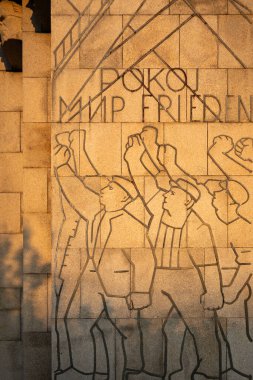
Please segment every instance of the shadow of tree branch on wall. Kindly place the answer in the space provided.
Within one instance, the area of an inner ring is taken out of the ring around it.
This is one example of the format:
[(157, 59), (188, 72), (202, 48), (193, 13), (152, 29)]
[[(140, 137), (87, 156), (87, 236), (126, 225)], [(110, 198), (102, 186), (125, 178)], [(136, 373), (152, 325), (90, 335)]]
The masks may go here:
[[(49, 322), (49, 296), (51, 288), (49, 280), (50, 267), (50, 263), (41, 262), (41, 254), (31, 242), (31, 233), (27, 228), (22, 235), (6, 234), (0, 235), (0, 358), (1, 378), (15, 380), (27, 379), (32, 380), (37, 379), (46, 380), (51, 378), (51, 336)], [(24, 247), (26, 250), (26, 268), (30, 269), (35, 268), (35, 272), (23, 272)]]

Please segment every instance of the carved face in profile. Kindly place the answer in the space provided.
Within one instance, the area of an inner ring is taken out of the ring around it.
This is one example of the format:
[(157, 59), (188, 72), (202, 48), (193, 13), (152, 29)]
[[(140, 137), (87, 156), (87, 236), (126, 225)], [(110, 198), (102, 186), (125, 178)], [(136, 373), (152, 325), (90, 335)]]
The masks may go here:
[(22, 40), (22, 7), (14, 2), (5, 0), (0, 2), (0, 31), (1, 43), (3, 44), (7, 41), (11, 39)]
[(237, 212), (240, 205), (237, 203), (230, 193), (228, 189), (228, 182), (226, 181), (220, 181), (219, 184), (219, 189), (216, 189), (213, 193), (212, 198), (212, 204), (215, 210), (217, 216), (223, 223), (228, 224), (232, 223), (233, 222), (237, 219), (239, 218), (238, 212)]
[(105, 208), (106, 211), (116, 211), (122, 209), (125, 205), (128, 200), (129, 200), (129, 196), (123, 188), (116, 183), (112, 181), (107, 185), (107, 186), (102, 189), (101, 190), (100, 195), (100, 199), (101, 203)]
[[(164, 197), (163, 208), (167, 213), (167, 220), (174, 225), (180, 225), (180, 222), (185, 220), (187, 218), (187, 214), (189, 209), (193, 204), (192, 200), (190, 196), (186, 194), (186, 192), (180, 188), (175, 186), (172, 186), (170, 190), (164, 194)], [(169, 220), (168, 218), (169, 215)]]

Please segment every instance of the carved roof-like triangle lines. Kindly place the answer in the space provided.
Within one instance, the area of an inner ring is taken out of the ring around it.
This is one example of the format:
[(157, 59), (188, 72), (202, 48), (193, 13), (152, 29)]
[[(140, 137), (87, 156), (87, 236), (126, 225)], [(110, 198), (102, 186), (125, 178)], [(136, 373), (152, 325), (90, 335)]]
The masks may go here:
[[(59, 108), (64, 112), (60, 112), (60, 120), (70, 121), (84, 109), (90, 105), (87, 102), (81, 106), (82, 102), (80, 99), (82, 93), (86, 86), (103, 63), (110, 56), (148, 26), (153, 20), (178, 1), (179, 0), (173, 0), (168, 4), (146, 20), (141, 26), (133, 28), (131, 24), (135, 17), (140, 14), (141, 9), (147, 0), (143, 0), (129, 20), (115, 39), (112, 44), (103, 56), (99, 60), (98, 64), (94, 68), (89, 76), (78, 90), (76, 94), (68, 105), (61, 99), (65, 103), (64, 106)], [(173, 35), (177, 32), (187, 23), (193, 18), (198, 18), (209, 31), (240, 65), (241, 67), (246, 68), (246, 65), (210, 25), (206, 20), (196, 9), (190, 0), (183, 0), (186, 5), (191, 9), (192, 13), (185, 23), (183, 22), (176, 28), (172, 32), (167, 34), (159, 43), (155, 45), (144, 54), (137, 59), (131, 66), (127, 67), (121, 75), (117, 79), (89, 100), (92, 102), (98, 98), (104, 92), (120, 79), (124, 74), (132, 69), (150, 54), (154, 53), (156, 49), (169, 39)], [(79, 47), (84, 42), (86, 37), (90, 34), (100, 20), (101, 20), (112, 3), (118, 0), (107, 0), (101, 7), (98, 13), (94, 17), (85, 31), (80, 34), (81, 37), (75, 41), (75, 46), (67, 52), (58, 66), (55, 71), (54, 81), (60, 73)], [(57, 49), (63, 48), (63, 42), (67, 40), (66, 36), (58, 46)], [(124, 34), (127, 29), (131, 32), (124, 39)], [(68, 34), (68, 38), (70, 38), (71, 30), (73, 30), (73, 25)], [(241, 0), (230, 0), (238, 3)], [(77, 106), (78, 104), (78, 109), (76, 112)]]

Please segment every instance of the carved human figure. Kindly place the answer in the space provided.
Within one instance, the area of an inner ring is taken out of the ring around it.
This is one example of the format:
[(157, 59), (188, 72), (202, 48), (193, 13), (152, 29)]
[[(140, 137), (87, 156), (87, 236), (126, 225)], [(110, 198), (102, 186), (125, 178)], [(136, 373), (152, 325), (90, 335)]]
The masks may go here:
[[(125, 158), (131, 173), (151, 215), (149, 230), (150, 239), (155, 243), (157, 266), (152, 293), (152, 304), (146, 309), (141, 312), (141, 324), (143, 336), (144, 372), (147, 379), (154, 377), (163, 378), (166, 374), (163, 355), (164, 339), (164, 322), (175, 309), (181, 317), (193, 337), (197, 351), (198, 361), (194, 376), (201, 375), (218, 379), (220, 375), (219, 360), (219, 343), (216, 333), (216, 310), (220, 309), (223, 305), (222, 283), (216, 250), (211, 229), (194, 210), (194, 205), (199, 201), (200, 193), (197, 186), (182, 177), (173, 181), (157, 158), (156, 145), (157, 130), (145, 127), (142, 134), (130, 137), (126, 149)], [(148, 195), (152, 198), (145, 200), (145, 195), (135, 175), (140, 169), (137, 163), (147, 169), (150, 175)], [(158, 175), (162, 181), (158, 186)], [(180, 371), (180, 365), (176, 372)], [(138, 379), (138, 375), (132, 377)]]
[[(126, 351), (135, 350), (136, 354), (140, 356), (140, 341), (139, 330), (136, 315), (132, 320), (131, 328), (128, 328), (129, 323), (127, 319), (129, 312), (136, 313), (150, 304), (150, 290), (152, 283), (155, 263), (152, 244), (143, 249), (143, 243), (146, 231), (145, 221), (137, 219), (130, 209), (135, 201), (134, 211), (138, 205), (138, 195), (132, 182), (122, 177), (114, 177), (98, 192), (91, 189), (86, 181), (88, 176), (81, 179), (77, 173), (70, 166), (72, 151), (76, 163), (75, 157), (79, 157), (79, 141), (85, 148), (85, 132), (76, 131), (70, 135), (71, 142), (70, 149), (65, 146), (56, 146), (56, 176), (63, 196), (69, 205), (85, 223), (84, 240), (87, 255), (80, 272), (76, 276), (75, 280), (66, 278), (65, 285), (72, 283), (72, 291), (71, 298), (61, 308), (61, 315), (67, 325), (71, 327), (72, 321), (68, 319), (73, 300), (80, 286), (82, 294), (81, 313), (83, 328), (82, 340), (84, 349), (80, 351), (81, 359), (74, 356), (70, 368), (64, 370), (76, 370), (88, 379), (93, 378), (96, 368), (93, 343), (92, 337), (94, 326), (104, 313), (106, 318), (111, 321), (111, 329), (108, 334), (114, 337), (115, 329), (124, 337), (123, 341)], [(123, 371), (136, 369), (131, 364), (128, 357)], [(71, 266), (71, 257), (65, 256), (63, 266)], [(62, 287), (59, 303), (64, 302), (64, 291)], [(113, 379), (113, 371), (110, 371), (109, 379)], [(70, 341), (73, 329), (69, 328)], [(112, 321), (117, 318), (117, 326)]]
[[(244, 318), (240, 318), (240, 323), (233, 324), (233, 336), (228, 339), (230, 346), (232, 359), (235, 367), (245, 373), (249, 376), (253, 376), (252, 362), (246, 359), (243, 364), (240, 358), (240, 351), (236, 342), (239, 340), (243, 351), (247, 351), (249, 358), (253, 353), (253, 346), (252, 305), (253, 301), (252, 292), (253, 260), (253, 252), (252, 248), (253, 238), (252, 178), (253, 138), (243, 138), (235, 143), (231, 137), (226, 135), (215, 136), (212, 146), (209, 149), (209, 156), (220, 170), (225, 174), (227, 178), (226, 182), (223, 186), (223, 193), (226, 193), (227, 212), (221, 211), (221, 207), (222, 199), (216, 191), (213, 204), (220, 219), (229, 225), (228, 234), (229, 240), (228, 242), (234, 254), (234, 259), (237, 266), (236, 270), (231, 279), (230, 283), (223, 287), (225, 306), (221, 312), (221, 316), (233, 313), (233, 310), (237, 310)], [(236, 160), (231, 157), (231, 153), (235, 153)], [(235, 173), (240, 173), (240, 177), (236, 177)], [(223, 194), (223, 205), (225, 199)]]

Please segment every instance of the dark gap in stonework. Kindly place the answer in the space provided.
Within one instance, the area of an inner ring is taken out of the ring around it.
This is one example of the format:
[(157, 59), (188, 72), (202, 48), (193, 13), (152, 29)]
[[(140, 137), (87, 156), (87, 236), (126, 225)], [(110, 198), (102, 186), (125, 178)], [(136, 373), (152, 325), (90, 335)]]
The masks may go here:
[[(18, 72), (22, 72), (22, 0), (0, 0), (0, 60), (3, 61), (6, 71)], [(29, 0), (26, 7), (32, 10), (31, 21), (36, 33), (51, 33), (51, 0)], [(13, 18), (17, 19), (15, 23), (13, 23)]]
[(6, 71), (21, 72), (22, 72), (22, 41), (17, 39), (9, 39), (9, 40), (3, 43), (2, 46), (2, 55), (0, 51), (0, 58), (2, 58), (6, 69)]
[(27, 5), (27, 8), (30, 8), (33, 12), (31, 19), (32, 22), (35, 29), (35, 32), (40, 33), (50, 33), (51, 31), (51, 0), (30, 0)]
[(1, 43), (0, 48), (0, 58), (3, 62), (5, 66), (6, 71), (14, 71), (18, 72), (22, 71), (22, 39), (21, 35), (22, 29), (22, 0), (9, 1), (5, 0), (0, 0), (0, 39)]

